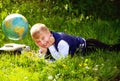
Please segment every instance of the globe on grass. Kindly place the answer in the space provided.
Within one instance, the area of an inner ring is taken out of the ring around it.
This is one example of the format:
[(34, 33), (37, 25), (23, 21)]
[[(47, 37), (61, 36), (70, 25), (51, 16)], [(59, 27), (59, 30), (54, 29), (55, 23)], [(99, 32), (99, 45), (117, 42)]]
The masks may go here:
[(2, 25), (2, 29), (4, 33), (9, 39), (14, 40), (19, 40), (24, 38), (28, 31), (28, 21), (27, 20), (23, 15), (19, 14), (11, 14), (9, 15), (3, 20)]

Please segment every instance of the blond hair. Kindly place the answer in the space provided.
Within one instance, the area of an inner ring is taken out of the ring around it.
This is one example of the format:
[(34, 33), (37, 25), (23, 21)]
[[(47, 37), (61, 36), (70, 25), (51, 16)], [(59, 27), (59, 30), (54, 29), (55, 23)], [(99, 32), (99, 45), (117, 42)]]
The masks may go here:
[(34, 24), (31, 29), (30, 32), (30, 33), (32, 37), (33, 38), (37, 38), (39, 34), (40, 35), (43, 31), (44, 32), (48, 31), (48, 29), (45, 24), (39, 23), (35, 24)]

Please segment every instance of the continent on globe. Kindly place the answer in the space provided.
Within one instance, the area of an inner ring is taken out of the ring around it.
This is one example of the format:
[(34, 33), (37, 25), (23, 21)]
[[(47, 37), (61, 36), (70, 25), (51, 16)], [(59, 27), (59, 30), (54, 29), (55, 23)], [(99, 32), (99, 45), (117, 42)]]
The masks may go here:
[(2, 25), (2, 29), (4, 33), (9, 39), (14, 40), (19, 40), (24, 38), (28, 31), (28, 21), (27, 20), (23, 15), (19, 14), (11, 14), (9, 15), (3, 20)]
[[(24, 27), (15, 27), (14, 29), (14, 33), (15, 32), (19, 35), (17, 36), (22, 37), (22, 35), (24, 31)], [(20, 39), (21, 39), (22, 38), (20, 38)]]

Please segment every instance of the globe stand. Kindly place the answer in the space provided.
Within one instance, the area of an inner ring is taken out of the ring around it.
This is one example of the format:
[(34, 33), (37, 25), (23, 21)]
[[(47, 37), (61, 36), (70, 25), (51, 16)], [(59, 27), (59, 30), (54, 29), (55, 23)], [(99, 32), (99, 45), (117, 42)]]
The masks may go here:
[[(20, 40), (20, 39), (24, 38), (28, 31), (28, 22), (26, 18), (21, 14), (14, 13), (16, 14), (10, 14), (3, 20), (2, 25), (2, 30), (5, 35), (11, 40)], [(27, 46), (23, 44), (7, 43), (9, 44), (6, 44), (2, 47), (0, 49), (0, 54), (4, 52), (6, 53), (7, 52), (16, 54), (15, 53), (21, 54), (22, 50), (25, 49), (29, 49), (25, 47), (27, 47)]]
[(30, 50), (30, 47), (23, 44), (20, 44), (11, 43), (7, 44), (4, 44), (4, 46), (0, 48), (0, 54), (3, 53), (17, 54), (21, 54), (23, 50), (28, 51)]

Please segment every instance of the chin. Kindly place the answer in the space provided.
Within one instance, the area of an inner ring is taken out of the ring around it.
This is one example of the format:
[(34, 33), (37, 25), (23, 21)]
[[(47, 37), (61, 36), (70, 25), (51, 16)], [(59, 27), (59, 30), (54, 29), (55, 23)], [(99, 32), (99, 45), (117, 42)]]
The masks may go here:
[(50, 46), (43, 46), (44, 48), (48, 48)]

